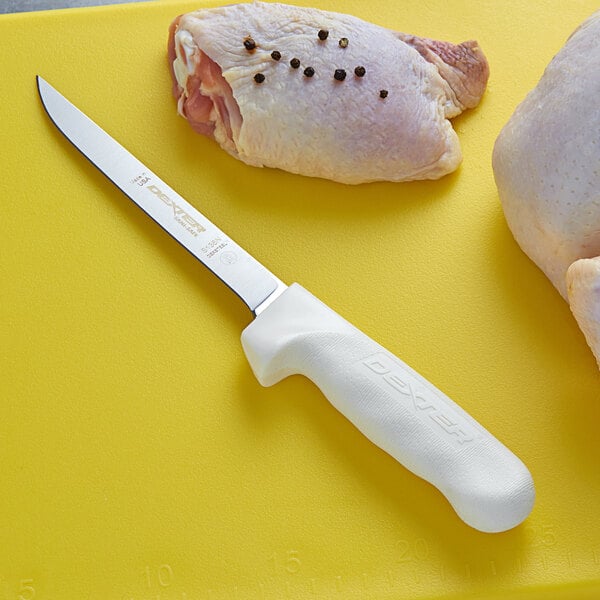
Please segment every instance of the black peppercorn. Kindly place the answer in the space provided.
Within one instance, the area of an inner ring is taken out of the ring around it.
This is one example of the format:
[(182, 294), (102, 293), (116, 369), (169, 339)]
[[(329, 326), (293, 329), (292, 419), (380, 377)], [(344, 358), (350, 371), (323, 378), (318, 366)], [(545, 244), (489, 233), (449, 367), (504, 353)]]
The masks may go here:
[(265, 81), (265, 77), (264, 74), (260, 73), (258, 73), (254, 75), (254, 81), (259, 84)]
[(354, 71), (355, 75), (358, 77), (362, 77), (365, 75), (366, 71), (366, 69), (362, 66), (357, 66)]
[(281, 58), (281, 53), (278, 51), (276, 50), (271, 53), (272, 60), (279, 61)]
[(338, 81), (343, 81), (346, 77), (346, 71), (342, 69), (336, 69), (334, 73), (334, 79)]
[(326, 40), (329, 34), (329, 31), (321, 29), (318, 33), (318, 38), (322, 41)]
[(292, 58), (294, 59), (291, 59), (290, 64), (292, 68), (296, 69), (300, 67), (300, 60), (296, 58)]
[(349, 42), (348, 38), (347, 38), (344, 37), (339, 40), (339, 45), (341, 48), (345, 48), (348, 46)]
[(315, 73), (315, 72), (314, 68), (310, 67), (307, 67), (304, 71), (304, 75), (307, 77), (312, 77)]
[(384, 99), (385, 98), (388, 96), (388, 91), (383, 89), (379, 91), (379, 94), (380, 98)]
[(254, 40), (250, 37), (248, 37), (244, 40), (243, 44), (247, 51), (251, 52), (256, 49), (256, 44)]

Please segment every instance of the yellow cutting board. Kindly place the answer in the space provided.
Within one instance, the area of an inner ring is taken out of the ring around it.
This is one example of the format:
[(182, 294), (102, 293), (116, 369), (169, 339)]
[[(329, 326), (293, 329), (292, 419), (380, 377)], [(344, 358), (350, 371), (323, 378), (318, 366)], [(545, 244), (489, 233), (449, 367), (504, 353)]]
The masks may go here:
[[(597, 7), (597, 1), (526, 0), (422, 0), (418, 2), (316, 0), (320, 8), (344, 11), (401, 31), (458, 42), (476, 37), (490, 61), (491, 77), (482, 104), (454, 121), (465, 156), (459, 171), (436, 182), (350, 186), (243, 165), (197, 134), (175, 112), (165, 54), (168, 24), (179, 13), (210, 4), (193, 0), (1, 16), (0, 145), (0, 600), (199, 600), (600, 598), (600, 378), (595, 362), (563, 299), (517, 246), (505, 224), (491, 172), (491, 148), (500, 129), (575, 27)], [(482, 534), (463, 524), (439, 492), (375, 447), (335, 410), (309, 381), (295, 376), (267, 390), (255, 382), (238, 340), (251, 317), (241, 302), (94, 169), (54, 128), (37, 100), (35, 74), (42, 75), (287, 283), (298, 281), (441, 388), (523, 459), (535, 478), (538, 499), (525, 524), (503, 534)]]

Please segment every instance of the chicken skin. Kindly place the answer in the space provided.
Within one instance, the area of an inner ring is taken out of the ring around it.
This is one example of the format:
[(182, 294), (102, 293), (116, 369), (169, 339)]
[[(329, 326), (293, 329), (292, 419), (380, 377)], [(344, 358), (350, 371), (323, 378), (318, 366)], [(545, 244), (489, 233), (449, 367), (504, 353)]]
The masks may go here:
[(496, 182), (508, 225), (521, 248), (543, 271), (562, 295), (567, 300), (598, 361), (600, 360), (600, 241), (600, 10), (591, 16), (576, 30), (549, 64), (537, 86), (518, 107), (497, 138), (492, 161)]
[(489, 71), (487, 61), (475, 41), (456, 45), (394, 32), (347, 15), (280, 4), (256, 2), (195, 11), (178, 17), (170, 27), (169, 59), (178, 109), (195, 130), (216, 140), (227, 152), (250, 165), (274, 167), (295, 173), (353, 184), (383, 180), (436, 179), (456, 169), (462, 159), (458, 139), (448, 119), (477, 104), (485, 90)]

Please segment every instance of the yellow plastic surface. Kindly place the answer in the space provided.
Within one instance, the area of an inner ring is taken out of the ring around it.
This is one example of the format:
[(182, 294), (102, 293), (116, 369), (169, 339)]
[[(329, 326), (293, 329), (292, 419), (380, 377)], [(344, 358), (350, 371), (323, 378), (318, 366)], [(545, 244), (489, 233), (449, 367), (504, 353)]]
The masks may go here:
[[(199, 600), (600, 598), (600, 377), (593, 358), (564, 301), (515, 243), (503, 219), (489, 161), (498, 131), (575, 27), (597, 7), (597, 1), (427, 0), (416, 2), (322, 0), (319, 7), (345, 11), (399, 30), (457, 42), (476, 37), (490, 61), (491, 79), (482, 104), (454, 121), (465, 157), (459, 171), (436, 182), (349, 186), (243, 165), (197, 134), (176, 114), (165, 57), (167, 29), (172, 17), (203, 4), (196, 0), (0, 16), (0, 154), (0, 600)], [(442, 495), (377, 449), (332, 408), (311, 382), (295, 376), (269, 389), (259, 387), (247, 364), (238, 339), (251, 315), (230, 292), (96, 171), (55, 129), (43, 111), (34, 86), (36, 72), (47, 79), (285, 281), (296, 280), (437, 384), (523, 459), (534, 476), (538, 493), (534, 511), (524, 525), (504, 534), (482, 534), (461, 523)]]

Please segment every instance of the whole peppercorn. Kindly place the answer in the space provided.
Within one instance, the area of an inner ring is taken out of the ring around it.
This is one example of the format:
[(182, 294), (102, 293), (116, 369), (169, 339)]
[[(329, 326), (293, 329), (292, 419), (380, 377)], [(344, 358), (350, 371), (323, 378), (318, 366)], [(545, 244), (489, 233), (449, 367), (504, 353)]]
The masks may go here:
[(265, 81), (265, 77), (264, 74), (260, 73), (258, 73), (254, 75), (254, 81), (259, 84), (264, 82)]
[(338, 81), (341, 81), (345, 80), (346, 76), (346, 71), (342, 69), (336, 69), (334, 73), (334, 79)]
[(349, 42), (348, 38), (343, 37), (343, 38), (340, 39), (338, 43), (341, 48), (345, 48), (348, 46)]
[(272, 60), (279, 61), (281, 58), (281, 54), (279, 51), (275, 50), (271, 53)]
[(300, 60), (296, 58), (292, 58), (294, 59), (291, 59), (290, 64), (292, 68), (296, 69), (300, 67)]
[(362, 66), (357, 66), (354, 70), (355, 75), (358, 77), (363, 77), (366, 73), (366, 69)]
[(329, 31), (321, 29), (318, 33), (318, 38), (322, 41), (326, 40), (328, 38), (329, 32)]
[(250, 52), (254, 51), (256, 48), (256, 44), (254, 40), (250, 37), (247, 37), (244, 41), (243, 43), (246, 50)]
[(304, 75), (307, 77), (313, 77), (315, 73), (315, 71), (313, 67), (307, 67), (304, 71)]
[(379, 93), (380, 98), (385, 99), (388, 95), (388, 91), (384, 89), (381, 89)]

